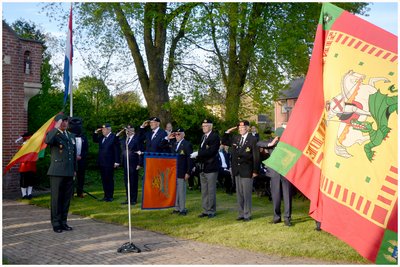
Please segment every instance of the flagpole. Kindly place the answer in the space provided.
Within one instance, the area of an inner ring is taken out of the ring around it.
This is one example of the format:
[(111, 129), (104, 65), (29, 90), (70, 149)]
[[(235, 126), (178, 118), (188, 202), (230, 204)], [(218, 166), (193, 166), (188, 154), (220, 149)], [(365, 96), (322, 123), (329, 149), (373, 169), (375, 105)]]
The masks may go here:
[[(71, 71), (70, 88), (70, 117), (73, 117), (73, 61), (71, 56)], [(71, 4), (71, 13), (70, 11), (71, 17), (70, 16), (71, 23), (71, 28), (72, 26), (72, 1)], [(72, 28), (71, 30), (71, 40), (72, 38)], [(72, 43), (71, 45), (71, 49), (73, 49)]]

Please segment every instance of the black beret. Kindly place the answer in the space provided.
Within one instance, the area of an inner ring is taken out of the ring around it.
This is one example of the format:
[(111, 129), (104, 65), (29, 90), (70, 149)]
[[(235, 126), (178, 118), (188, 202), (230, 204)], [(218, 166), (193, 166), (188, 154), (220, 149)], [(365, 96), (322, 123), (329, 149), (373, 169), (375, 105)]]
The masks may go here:
[(129, 128), (129, 127), (134, 129), (135, 127), (131, 124), (129, 124), (125, 127)]
[(202, 125), (204, 123), (208, 123), (212, 124), (212, 121), (209, 119), (205, 119), (202, 121)]
[(56, 115), (54, 119), (56, 122), (60, 120), (60, 119), (64, 120), (67, 120), (68, 118), (68, 116), (67, 115), (63, 113), (60, 113)]
[(32, 134), (27, 132), (28, 133), (24, 133), (23, 135), (20, 136), (23, 137), (27, 137), (32, 136)]
[(152, 117), (148, 120), (153, 121), (160, 122), (160, 119), (156, 117)]
[(111, 127), (111, 124), (109, 123), (104, 123), (101, 128), (106, 128)]
[(238, 126), (249, 126), (249, 122), (247, 120), (243, 120), (239, 122)]
[(174, 132), (180, 132), (184, 133), (184, 128), (180, 127), (182, 128), (178, 128), (174, 130), (172, 131)]

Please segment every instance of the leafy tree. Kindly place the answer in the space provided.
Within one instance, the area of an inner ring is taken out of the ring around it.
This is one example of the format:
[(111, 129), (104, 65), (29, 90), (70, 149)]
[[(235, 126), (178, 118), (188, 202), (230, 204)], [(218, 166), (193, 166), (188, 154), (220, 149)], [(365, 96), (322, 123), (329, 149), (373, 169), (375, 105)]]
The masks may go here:
[[(218, 72), (215, 78), (220, 78), (222, 90), (226, 99), (226, 120), (232, 122), (239, 121), (240, 99), (243, 95), (248, 94), (261, 104), (265, 104), (266, 100), (276, 100), (279, 90), (283, 89), (293, 78), (304, 76), (307, 71), (317, 25), (321, 8), (320, 4), (316, 3), (284, 2), (222, 2), (202, 3), (205, 11), (200, 21), (199, 34), (209, 33), (209, 39), (198, 44), (208, 51), (211, 44), (213, 48), (213, 54), (210, 66), (217, 66), (211, 72)], [(366, 3), (335, 3), (340, 7), (354, 13), (364, 14), (369, 10)]]
[[(192, 10), (199, 3), (155, 3), (151, 2), (145, 3), (132, 3), (128, 2), (120, 3), (94, 3), (84, 2), (82, 3), (74, 3), (77, 24), (81, 25), (76, 29), (76, 34), (83, 37), (82, 40), (99, 41), (95, 46), (105, 50), (114, 48), (121, 50), (126, 47), (126, 43), (133, 59), (139, 81), (146, 100), (148, 104), (149, 111), (151, 116), (158, 116), (163, 122), (170, 121), (170, 113), (161, 107), (169, 103), (168, 87), (177, 63), (176, 56), (180, 49), (179, 43), (186, 34), (192, 14)], [(58, 12), (53, 12), (57, 7), (57, 3), (50, 3), (43, 8), (48, 16), (55, 18)], [(126, 42), (122, 44), (121, 39)], [(66, 20), (65, 16), (61, 19)]]

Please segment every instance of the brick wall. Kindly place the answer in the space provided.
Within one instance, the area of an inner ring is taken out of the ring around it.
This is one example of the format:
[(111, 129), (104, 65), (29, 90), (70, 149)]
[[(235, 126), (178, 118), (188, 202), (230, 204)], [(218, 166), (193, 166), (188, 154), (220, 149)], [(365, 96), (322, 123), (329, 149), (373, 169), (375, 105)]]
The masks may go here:
[[(2, 141), (2, 157), (3, 171), (18, 150), (18, 146), (15, 142), (23, 133), (27, 132), (27, 112), (24, 108), (24, 83), (40, 83), (40, 67), (42, 59), (41, 51), (42, 47), (41, 43), (22, 40), (17, 37), (9, 28), (5, 26), (3, 21), (2, 42), (3, 40), (2, 49), (3, 56), (2, 71)], [(20, 197), (19, 174), (18, 169), (20, 164), (15, 164), (3, 177), (3, 197), (10, 198)], [(24, 55), (27, 50), (29, 54), (31, 62), (31, 74), (24, 74), (25, 65)]]

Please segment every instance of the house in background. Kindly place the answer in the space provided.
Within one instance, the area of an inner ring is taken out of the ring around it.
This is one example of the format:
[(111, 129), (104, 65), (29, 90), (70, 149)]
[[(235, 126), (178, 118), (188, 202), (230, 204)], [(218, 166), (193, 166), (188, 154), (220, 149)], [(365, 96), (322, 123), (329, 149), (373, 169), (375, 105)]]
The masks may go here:
[[(28, 127), (27, 119), (28, 115), (28, 101), (37, 94), (42, 86), (40, 82), (40, 68), (42, 61), (42, 46), (44, 42), (40, 41), (27, 39), (19, 37), (3, 19), (2, 30), (2, 129), (2, 161), (3, 173), (6, 167), (18, 150), (18, 144), (14, 141), (27, 131)], [(18, 170), (20, 165), (16, 163), (3, 177), (3, 186), (2, 188), (3, 198), (13, 198), (21, 196), (19, 181), (20, 177)]]
[(292, 110), (295, 105), (300, 93), (304, 83), (306, 77), (293, 80), (290, 84), (290, 89), (286, 90), (282, 90), (279, 94), (283, 96), (275, 103), (275, 128), (282, 127), (286, 128), (287, 123), (290, 117)]

